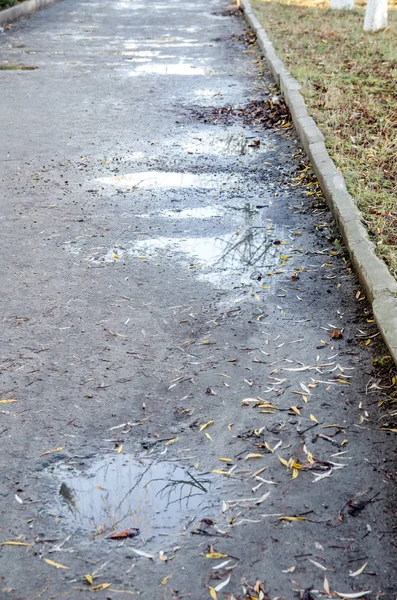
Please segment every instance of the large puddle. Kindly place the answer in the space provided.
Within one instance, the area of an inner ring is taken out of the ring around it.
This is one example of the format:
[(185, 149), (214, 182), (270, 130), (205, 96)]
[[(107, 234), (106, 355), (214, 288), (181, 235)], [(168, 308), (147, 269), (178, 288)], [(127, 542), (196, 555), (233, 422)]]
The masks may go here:
[(56, 467), (54, 473), (59, 482), (59, 497), (61, 501), (61, 517), (74, 529), (92, 536), (105, 536), (128, 529), (147, 540), (158, 535), (182, 533), (184, 529), (195, 517), (206, 518), (213, 516), (214, 510), (214, 497), (210, 495), (211, 479), (208, 474), (200, 474), (195, 468), (183, 467), (170, 461), (156, 462), (152, 460), (111, 455), (103, 458), (87, 469), (81, 470), (76, 465), (63, 463)]

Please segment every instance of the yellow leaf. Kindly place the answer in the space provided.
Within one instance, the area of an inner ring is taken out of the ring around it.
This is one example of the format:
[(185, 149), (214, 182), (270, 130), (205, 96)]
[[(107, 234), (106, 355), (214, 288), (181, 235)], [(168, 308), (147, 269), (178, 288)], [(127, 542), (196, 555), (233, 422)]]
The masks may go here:
[(215, 552), (211, 552), (204, 555), (206, 559), (216, 559), (225, 558), (229, 556), (229, 555), (225, 553)]
[(15, 399), (1, 399), (0, 402), (0, 404), (12, 403), (18, 401)]
[(290, 516), (283, 516), (278, 518), (278, 520), (293, 521), (305, 521), (308, 519), (304, 517)]
[(229, 431), (231, 431), (233, 426), (233, 423), (229, 424), (228, 425), (227, 427)]
[(113, 584), (109, 583), (104, 583), (92, 587), (91, 589), (94, 591), (98, 591), (103, 590), (111, 586)]
[(371, 339), (368, 339), (366, 340), (364, 345), (367, 346), (371, 343)]
[(212, 438), (209, 433), (205, 432), (204, 432), (206, 437), (210, 440), (212, 441)]
[(298, 469), (294, 467), (292, 473), (292, 479), (293, 479), (297, 478), (299, 474), (299, 470)]
[(274, 452), (270, 445), (265, 441), (265, 444), (264, 444), (267, 450), (268, 450), (272, 453), (274, 453)]
[(288, 468), (288, 462), (283, 458), (279, 456), (278, 457), (279, 461), (286, 467)]
[(40, 456), (42, 456), (46, 455), (50, 453), (62, 451), (63, 449), (63, 447), (58, 447), (46, 451), (41, 454)]
[(299, 409), (295, 406), (291, 406), (290, 409), (295, 413), (298, 415), (300, 415), (301, 414)]
[(225, 462), (232, 463), (233, 461), (233, 460), (228, 458), (224, 458), (222, 457), (223, 458), (218, 458), (218, 460)]
[(313, 413), (312, 415), (311, 413), (309, 418), (316, 423), (318, 423), (318, 420), (314, 417)]
[(2, 542), (0, 545), (6, 545), (19, 546), (23, 546), (29, 548), (30, 548), (31, 544), (17, 541), (5, 541), (7, 542)]
[(171, 578), (173, 574), (172, 573), (163, 578), (160, 585), (165, 585), (170, 578)]
[(200, 426), (200, 427), (199, 431), (202, 431), (214, 423), (214, 420), (211, 420), (206, 423)]
[(44, 558), (44, 561), (48, 564), (55, 567), (55, 568), (60, 569), (69, 569), (69, 567), (68, 567), (56, 562), (49, 559)]
[(310, 465), (314, 464), (315, 460), (311, 452), (307, 452), (307, 458)]
[(166, 446), (174, 444), (177, 440), (178, 442), (179, 437), (175, 437), (177, 438), (174, 438), (166, 442), (165, 446), (166, 444)]
[(209, 591), (210, 595), (213, 600), (217, 600), (217, 594), (215, 590), (215, 589), (210, 586), (208, 586)]
[(220, 475), (230, 476), (230, 473), (228, 471), (224, 471), (216, 469), (213, 469), (212, 472)]
[(308, 400), (307, 396), (303, 395), (302, 394), (302, 398), (305, 403), (308, 403)]
[(122, 452), (123, 446), (124, 445), (120, 445), (117, 450), (117, 453), (120, 454)]
[(345, 438), (341, 443), (341, 445), (342, 447), (346, 445), (348, 442), (347, 438), (346, 440)]
[(90, 574), (86, 574), (84, 578), (87, 583), (91, 585), (93, 584), (93, 579), (91, 575)]
[(98, 487), (96, 488), (104, 491), (107, 489), (100, 485), (95, 486)]
[(265, 455), (258, 453), (249, 453), (245, 458), (245, 460), (255, 459), (257, 458), (261, 458)]
[(290, 468), (292, 467), (296, 469), (300, 469), (299, 470), (303, 468), (301, 464), (294, 460), (291, 463)]
[(115, 253), (113, 253), (113, 258), (115, 259), (119, 259), (119, 255), (118, 255)]

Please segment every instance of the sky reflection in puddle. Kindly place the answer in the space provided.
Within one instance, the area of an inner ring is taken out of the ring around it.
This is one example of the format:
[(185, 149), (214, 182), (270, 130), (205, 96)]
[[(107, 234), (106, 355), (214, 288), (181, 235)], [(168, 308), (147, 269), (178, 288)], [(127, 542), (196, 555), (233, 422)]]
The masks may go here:
[(59, 493), (63, 509), (62, 517), (72, 525), (92, 534), (107, 534), (129, 528), (138, 528), (140, 535), (146, 538), (160, 533), (164, 534), (181, 531), (188, 518), (202, 512), (202, 518), (208, 516), (206, 509), (211, 503), (210, 493), (211, 481), (209, 475), (200, 475), (194, 468), (182, 467), (172, 462), (130, 458), (120, 455), (111, 455), (97, 460), (93, 466), (83, 471), (77, 469), (67, 464), (58, 465), (53, 472), (60, 481)]
[(165, 64), (157, 63), (147, 64), (137, 67), (133, 72), (129, 73), (129, 76), (137, 76), (147, 74), (170, 75), (197, 76), (207, 76), (213, 74), (212, 70), (194, 66), (184, 63)]
[(99, 182), (106, 184), (113, 185), (119, 188), (129, 188), (133, 187), (146, 188), (202, 188), (213, 189), (219, 187), (219, 185), (229, 183), (236, 178), (221, 174), (197, 174), (176, 172), (156, 171), (147, 171), (145, 172), (139, 172), (110, 177), (103, 177), (98, 179)]

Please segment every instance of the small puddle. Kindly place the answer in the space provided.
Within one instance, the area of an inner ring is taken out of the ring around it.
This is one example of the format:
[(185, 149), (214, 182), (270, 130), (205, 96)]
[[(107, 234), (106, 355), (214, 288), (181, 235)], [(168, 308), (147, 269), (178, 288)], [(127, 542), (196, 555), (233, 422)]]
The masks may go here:
[(139, 66), (132, 72), (128, 74), (131, 76), (138, 76), (144, 74), (171, 75), (196, 76), (207, 76), (215, 73), (211, 70), (183, 63), (167, 64), (159, 64), (147, 64)]
[(169, 461), (156, 462), (148, 459), (127, 458), (120, 455), (103, 457), (88, 469), (80, 470), (74, 465), (62, 463), (52, 471), (60, 483), (58, 491), (61, 501), (61, 509), (60, 516), (73, 527), (93, 536), (109, 534), (127, 529), (139, 530), (139, 535), (146, 539), (159, 535), (182, 532), (189, 520), (199, 514), (201, 519), (213, 516), (215, 504), (219, 505), (210, 494), (212, 486), (211, 477), (207, 474), (200, 474), (194, 468), (184, 467)]
[(104, 177), (97, 179), (101, 183), (116, 186), (119, 188), (131, 188), (135, 187), (144, 188), (188, 188), (215, 189), (222, 185), (226, 185), (226, 183), (235, 183), (236, 177), (216, 174), (212, 175), (177, 172), (157, 171), (141, 172), (129, 173), (112, 177)]

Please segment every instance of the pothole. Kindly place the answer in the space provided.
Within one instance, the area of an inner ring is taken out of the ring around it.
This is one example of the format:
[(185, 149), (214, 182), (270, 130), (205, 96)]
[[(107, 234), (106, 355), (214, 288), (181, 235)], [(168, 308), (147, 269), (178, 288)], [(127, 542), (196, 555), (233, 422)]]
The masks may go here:
[(92, 538), (113, 536), (116, 532), (123, 532), (122, 537), (139, 537), (147, 541), (156, 537), (183, 533), (193, 520), (213, 517), (219, 513), (220, 500), (216, 496), (211, 475), (199, 472), (193, 467), (183, 466), (171, 461), (156, 461), (152, 459), (109, 455), (100, 459), (87, 468), (82, 468), (76, 463), (59, 463), (52, 472), (58, 482), (59, 518), (72, 530)]

